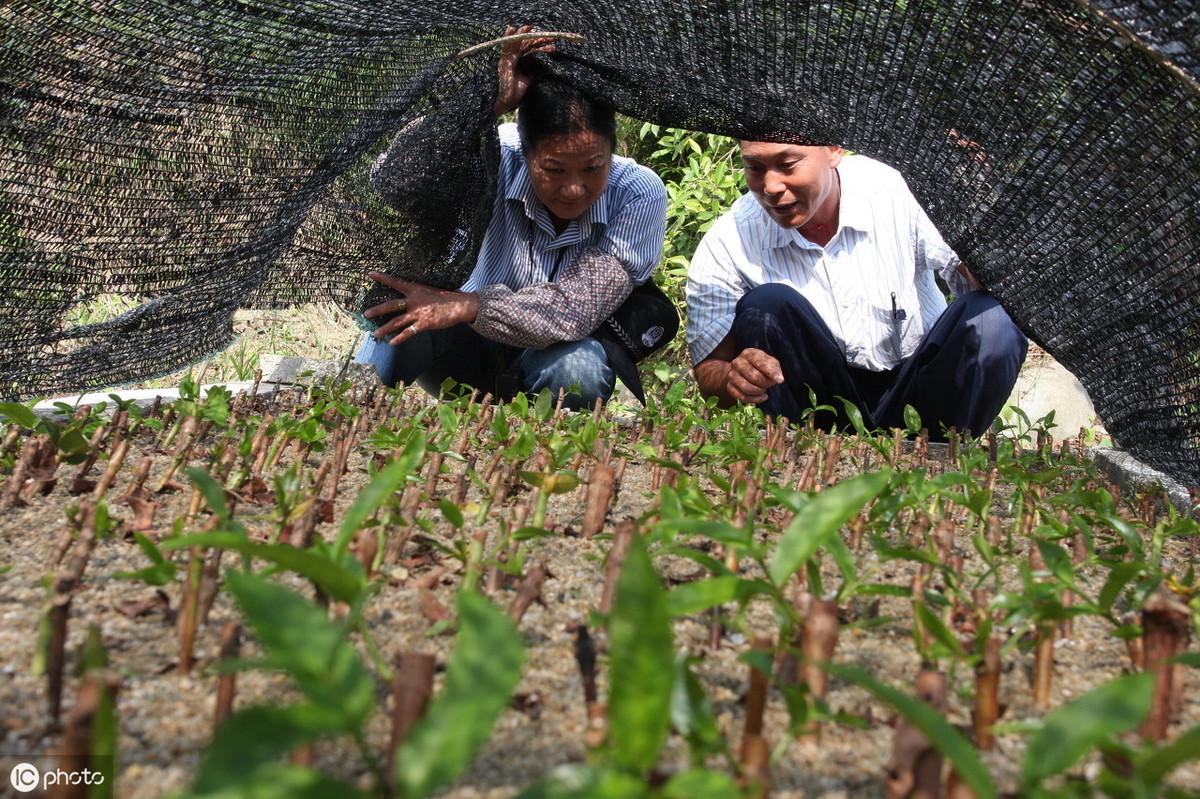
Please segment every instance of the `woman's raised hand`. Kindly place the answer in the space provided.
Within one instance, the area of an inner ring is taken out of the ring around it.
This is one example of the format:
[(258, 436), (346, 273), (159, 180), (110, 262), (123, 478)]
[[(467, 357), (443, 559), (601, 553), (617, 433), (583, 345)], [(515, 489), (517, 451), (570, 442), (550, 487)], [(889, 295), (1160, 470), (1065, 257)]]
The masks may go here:
[[(555, 48), (552, 38), (540, 37), (507, 42), (502, 46), (498, 64), (498, 92), (495, 107), (496, 116), (500, 116), (518, 106), (532, 82), (532, 77), (518, 68), (518, 60), (530, 52), (552, 52)], [(504, 36), (530, 33), (534, 30), (530, 24), (517, 27), (511, 25), (506, 27)]]
[(369, 319), (399, 314), (379, 327), (373, 334), (378, 341), (390, 336), (389, 344), (400, 344), (420, 332), (449, 328), (461, 323), (474, 323), (478, 313), (478, 294), (439, 289), (422, 284), (403, 280), (378, 272), (371, 272), (368, 276), (376, 282), (389, 287), (404, 295), (402, 299), (388, 300), (365, 311), (364, 316)]

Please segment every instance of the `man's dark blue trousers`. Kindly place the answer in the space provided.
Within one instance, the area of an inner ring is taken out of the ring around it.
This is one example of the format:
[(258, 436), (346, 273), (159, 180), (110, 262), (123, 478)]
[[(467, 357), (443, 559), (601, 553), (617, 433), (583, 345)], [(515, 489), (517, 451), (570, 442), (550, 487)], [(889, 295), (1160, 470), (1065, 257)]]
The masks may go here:
[[(978, 435), (988, 430), (1011, 393), (1029, 343), (996, 300), (984, 291), (972, 291), (955, 299), (922, 338), (915, 352), (889, 371), (875, 372), (850, 366), (830, 330), (809, 302), (791, 287), (769, 282), (746, 293), (737, 305), (733, 328), (739, 349), (757, 348), (777, 358), (785, 381), (767, 391), (767, 400), (760, 406), (765, 413), (800, 422), (811, 407), (809, 388), (815, 393), (818, 404), (831, 405), (838, 411), (837, 423), (846, 424), (838, 396), (853, 401), (862, 413), (867, 427), (904, 427), (903, 409), (910, 404), (919, 412), (923, 425), (936, 440), (952, 427)], [(827, 429), (836, 422), (832, 414), (818, 413), (816, 423)]]

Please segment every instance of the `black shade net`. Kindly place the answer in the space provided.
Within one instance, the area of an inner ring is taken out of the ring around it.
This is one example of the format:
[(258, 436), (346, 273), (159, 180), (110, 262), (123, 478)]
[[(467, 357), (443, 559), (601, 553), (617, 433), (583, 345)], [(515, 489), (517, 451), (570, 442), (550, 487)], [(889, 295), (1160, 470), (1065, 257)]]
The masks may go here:
[[(1113, 438), (1143, 460), (1195, 486), (1200, 482), (1200, 22), (1196, 1), (1095, 2), (994, 0), (815, 3), (790, 0), (587, 2), (144, 0), (9, 2), (0, 5), (0, 395), (20, 397), (109, 385), (170, 371), (229, 344), (234, 310), (329, 300), (357, 313), (367, 299), (369, 268), (453, 288), (469, 274), (495, 195), (495, 48), (456, 59), (461, 50), (499, 36), (508, 23), (583, 34), (586, 43), (562, 42), (540, 65), (613, 102), (621, 112), (655, 123), (737, 136), (839, 143), (897, 166), (949, 242), (1031, 336), (1081, 379)], [(387, 207), (368, 185), (372, 159), (407, 125), (410, 148), (400, 180), (411, 200)], [(130, 310), (101, 322), (87, 316), (96, 298), (118, 295)]]

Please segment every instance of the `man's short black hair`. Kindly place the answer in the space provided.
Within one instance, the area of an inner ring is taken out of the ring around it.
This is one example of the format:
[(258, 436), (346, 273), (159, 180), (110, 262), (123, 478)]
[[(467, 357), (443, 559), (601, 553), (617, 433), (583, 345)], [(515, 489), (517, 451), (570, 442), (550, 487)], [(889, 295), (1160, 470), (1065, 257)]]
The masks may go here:
[(587, 131), (593, 132), (608, 140), (612, 149), (616, 150), (616, 116), (612, 106), (591, 97), (573, 85), (545, 75), (535, 82), (527, 91), (519, 106), (517, 121), (522, 147), (529, 154), (542, 142), (551, 137)]

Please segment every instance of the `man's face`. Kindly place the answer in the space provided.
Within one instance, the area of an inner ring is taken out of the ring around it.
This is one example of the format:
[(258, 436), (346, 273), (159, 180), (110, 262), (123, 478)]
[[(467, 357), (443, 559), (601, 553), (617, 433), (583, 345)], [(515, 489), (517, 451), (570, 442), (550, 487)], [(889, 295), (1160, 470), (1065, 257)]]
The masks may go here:
[(786, 228), (803, 228), (823, 211), (837, 213), (838, 179), (835, 169), (842, 157), (843, 148), (830, 146), (805, 146), (764, 142), (741, 141), (741, 152), (747, 186), (765, 210), (777, 223)]

